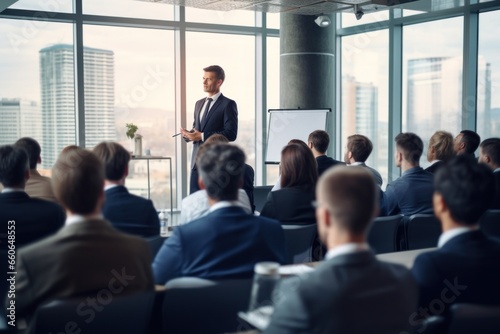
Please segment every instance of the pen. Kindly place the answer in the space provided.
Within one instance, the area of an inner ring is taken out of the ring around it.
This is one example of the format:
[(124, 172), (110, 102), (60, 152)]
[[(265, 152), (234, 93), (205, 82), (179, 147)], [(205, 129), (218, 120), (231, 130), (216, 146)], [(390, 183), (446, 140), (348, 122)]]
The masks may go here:
[(174, 135), (171, 137), (175, 137), (182, 134), (183, 133), (178, 133)]

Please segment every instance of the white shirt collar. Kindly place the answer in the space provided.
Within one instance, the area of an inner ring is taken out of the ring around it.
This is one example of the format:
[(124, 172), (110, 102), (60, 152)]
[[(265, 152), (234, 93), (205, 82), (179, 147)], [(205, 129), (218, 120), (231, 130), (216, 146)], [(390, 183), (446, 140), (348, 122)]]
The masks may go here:
[(471, 232), (478, 229), (478, 226), (475, 226), (471, 227), (460, 227), (454, 228), (445, 232), (440, 235), (438, 242), (438, 247), (440, 248), (446, 243), (453, 238), (464, 233)]
[(442, 161), (440, 160), (436, 160), (438, 159), (431, 161), (429, 165), (429, 167), (435, 164), (436, 163)]
[(108, 184), (110, 185), (106, 185), (104, 188), (105, 191), (107, 191), (107, 190), (120, 186), (117, 184)]
[(2, 193), (6, 193), (19, 192), (25, 192), (25, 190), (21, 188), (4, 188), (2, 191)]
[(355, 166), (364, 165), (364, 163), (362, 162), (354, 162), (350, 164), (347, 165), (350, 166)]
[(500, 172), (500, 167), (498, 168), (497, 168), (493, 171), (494, 173), (499, 172)]
[(368, 250), (369, 248), (368, 244), (366, 243), (348, 243), (336, 247), (328, 251), (325, 256), (325, 259), (328, 260), (341, 255), (353, 253)]
[(216, 210), (229, 207), (238, 206), (238, 201), (219, 201), (210, 207), (209, 212), (212, 212)]
[(212, 100), (211, 106), (213, 106), (222, 93), (222, 92), (219, 91), (218, 93), (212, 96), (207, 96), (207, 98), (211, 98)]
[(66, 220), (65, 225), (69, 225), (77, 223), (81, 223), (87, 220), (92, 219), (103, 219), (103, 218), (102, 214), (93, 215), (85, 216), (74, 214), (75, 215), (68, 216)]

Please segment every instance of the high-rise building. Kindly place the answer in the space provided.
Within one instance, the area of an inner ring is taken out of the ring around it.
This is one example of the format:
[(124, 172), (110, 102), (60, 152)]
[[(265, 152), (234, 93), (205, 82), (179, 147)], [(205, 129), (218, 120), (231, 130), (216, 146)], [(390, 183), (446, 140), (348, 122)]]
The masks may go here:
[(37, 140), (40, 140), (41, 130), (40, 110), (36, 102), (17, 98), (13, 99), (2, 98), (0, 101), (0, 113), (1, 117), (0, 126), (0, 145), (12, 144), (20, 138), (23, 137), (31, 137)]
[[(41, 106), (42, 116), (42, 138), (41, 143), (45, 156), (42, 167), (51, 168), (61, 150), (66, 146), (76, 142), (76, 116), (75, 109), (74, 68), (73, 45), (59, 44), (40, 49)], [(94, 146), (99, 142), (105, 140), (116, 140), (116, 135), (114, 117), (114, 55), (113, 51), (84, 47), (84, 80), (85, 102), (85, 132), (86, 136), (85, 147), (90, 148)]]

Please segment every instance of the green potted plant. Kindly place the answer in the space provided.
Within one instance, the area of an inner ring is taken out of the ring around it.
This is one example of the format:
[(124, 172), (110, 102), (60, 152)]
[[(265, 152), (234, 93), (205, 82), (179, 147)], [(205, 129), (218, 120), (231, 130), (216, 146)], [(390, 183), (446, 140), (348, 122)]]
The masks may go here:
[(138, 129), (138, 128), (139, 127), (132, 123), (127, 123), (126, 126), (127, 129), (126, 134), (128, 138), (133, 140)]

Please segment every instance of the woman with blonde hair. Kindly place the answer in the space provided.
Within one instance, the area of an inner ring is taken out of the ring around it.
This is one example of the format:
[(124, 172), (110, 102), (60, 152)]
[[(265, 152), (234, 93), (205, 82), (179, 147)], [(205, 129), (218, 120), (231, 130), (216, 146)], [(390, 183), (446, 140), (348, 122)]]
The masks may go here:
[(435, 173), (439, 168), (443, 164), (454, 156), (453, 145), (454, 139), (451, 133), (444, 131), (436, 131), (431, 137), (429, 143), (427, 154), (427, 158), (431, 165), (424, 170), (429, 171), (427, 172)]

